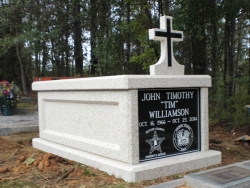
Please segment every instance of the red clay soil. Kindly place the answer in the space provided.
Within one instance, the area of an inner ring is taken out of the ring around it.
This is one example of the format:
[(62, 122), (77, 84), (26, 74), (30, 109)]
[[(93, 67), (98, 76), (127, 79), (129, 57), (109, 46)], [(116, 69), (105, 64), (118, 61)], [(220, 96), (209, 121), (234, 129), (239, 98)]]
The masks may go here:
[[(22, 133), (5, 136), (0, 137), (0, 187), (40, 187), (51, 187), (94, 188), (128, 188), (126, 187), (133, 188), (135, 187), (140, 188), (165, 182), (180, 178), (182, 178), (186, 173), (179, 174), (148, 181), (144, 181), (137, 183), (126, 183), (121, 179), (111, 176), (106, 173), (79, 163), (65, 159), (55, 155), (38, 150), (32, 147), (31, 143), (32, 139), (38, 137), (38, 132), (29, 132), (27, 133)], [(235, 143), (234, 141), (236, 138), (245, 134), (244, 130), (232, 131), (225, 131), (225, 128), (220, 126), (212, 126), (210, 129), (210, 148), (216, 150), (222, 151), (222, 164), (212, 167), (222, 166), (246, 160), (250, 160), (250, 147), (246, 142), (244, 145), (240, 142)], [(203, 167), (202, 171), (208, 169)], [(186, 186), (182, 186), (178, 188), (183, 188)]]

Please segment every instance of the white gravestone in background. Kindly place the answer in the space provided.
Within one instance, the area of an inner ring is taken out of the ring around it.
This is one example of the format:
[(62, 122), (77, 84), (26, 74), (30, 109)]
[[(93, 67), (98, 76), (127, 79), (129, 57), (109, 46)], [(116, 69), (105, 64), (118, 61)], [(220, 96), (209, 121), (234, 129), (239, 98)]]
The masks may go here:
[(129, 182), (149, 180), (193, 170), (221, 163), (221, 152), (209, 150), (208, 135), (208, 87), (211, 87), (211, 77), (206, 75), (184, 75), (184, 67), (176, 62), (173, 55), (172, 41), (180, 41), (183, 37), (182, 32), (172, 30), (172, 17), (162, 16), (160, 29), (150, 29), (150, 39), (161, 40), (161, 57), (158, 63), (150, 67), (150, 75), (125, 75), (50, 81), (32, 83), (32, 89), (38, 92), (39, 132), (39, 138), (33, 139), (33, 147), (94, 167)]

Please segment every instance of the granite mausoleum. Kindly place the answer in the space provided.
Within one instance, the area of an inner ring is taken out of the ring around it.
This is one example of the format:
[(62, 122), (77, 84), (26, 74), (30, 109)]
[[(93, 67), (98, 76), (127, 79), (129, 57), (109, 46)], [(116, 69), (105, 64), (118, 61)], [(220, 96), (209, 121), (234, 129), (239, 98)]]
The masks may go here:
[(181, 41), (183, 37), (183, 32), (172, 30), (172, 17), (162, 16), (160, 20), (160, 29), (149, 29), (149, 39), (161, 40), (161, 58), (155, 65), (150, 66), (150, 75), (125, 75), (50, 81), (33, 83), (32, 87), (34, 91), (38, 91), (39, 121), (40, 137), (32, 140), (34, 147), (99, 169), (130, 182), (134, 182), (153, 179), (214, 165), (221, 163), (221, 152), (209, 150), (208, 135), (208, 87), (211, 87), (211, 77), (206, 75), (184, 75), (184, 66), (177, 63), (173, 55), (173, 41)]

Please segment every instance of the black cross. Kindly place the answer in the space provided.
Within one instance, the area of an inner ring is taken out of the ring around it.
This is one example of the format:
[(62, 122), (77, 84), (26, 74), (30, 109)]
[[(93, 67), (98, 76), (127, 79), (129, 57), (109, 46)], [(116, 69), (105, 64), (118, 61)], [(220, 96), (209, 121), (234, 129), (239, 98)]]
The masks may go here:
[(168, 56), (168, 66), (171, 67), (172, 65), (172, 59), (171, 44), (172, 44), (171, 42), (171, 38), (182, 38), (182, 34), (180, 33), (171, 33), (171, 22), (169, 18), (167, 18), (167, 32), (155, 31), (155, 36), (164, 37), (168, 38), (167, 39)]

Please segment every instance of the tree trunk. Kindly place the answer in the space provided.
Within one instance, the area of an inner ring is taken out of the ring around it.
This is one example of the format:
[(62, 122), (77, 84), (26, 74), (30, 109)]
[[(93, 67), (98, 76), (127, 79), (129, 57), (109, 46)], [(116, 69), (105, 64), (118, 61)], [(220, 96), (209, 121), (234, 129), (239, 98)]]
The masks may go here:
[(124, 66), (124, 73), (127, 74), (128, 70), (127, 71), (128, 67), (128, 66), (130, 59), (131, 44), (130, 37), (130, 14), (131, 12), (130, 7), (130, 3), (128, 2), (126, 6), (127, 6), (127, 13), (126, 18), (127, 16), (126, 20), (127, 18), (127, 27), (128, 27), (126, 35), (126, 58)]
[(43, 42), (43, 50), (42, 65), (42, 74), (44, 77), (46, 68), (47, 57), (47, 53), (46, 48), (47, 48), (46, 46), (46, 42)]
[(34, 66), (35, 72), (35, 77), (38, 77), (40, 73), (39, 68), (38, 64), (39, 66), (38, 58), (38, 53), (36, 49), (35, 56), (35, 68)]
[[(211, 75), (213, 79), (212, 80), (212, 85), (214, 86), (217, 84), (218, 78), (217, 72), (218, 72), (218, 51), (218, 31), (216, 23), (218, 22), (216, 6), (216, 2), (213, 0), (209, 0), (209, 5), (207, 5), (211, 8), (207, 11), (209, 11), (209, 18), (211, 18), (211, 25), (210, 29), (211, 37), (211, 66), (212, 68)], [(215, 86), (213, 89), (212, 87), (213, 94), (216, 94), (216, 88)]]
[(90, 13), (91, 17), (90, 22), (90, 32), (91, 36), (90, 40), (91, 52), (91, 70), (90, 74), (92, 75), (96, 75), (97, 73), (98, 58), (96, 57), (95, 52), (94, 52), (97, 47), (97, 14), (96, 15), (97, 9), (97, 4), (96, 0), (90, 0)]
[(71, 76), (70, 75), (69, 59), (69, 54), (68, 39), (68, 33), (67, 31), (65, 42), (67, 45), (66, 51), (65, 54), (65, 61), (66, 67), (64, 68), (66, 68), (65, 72), (67, 77)]
[[(206, 74), (207, 64), (206, 44), (205, 33), (205, 27), (203, 23), (199, 23), (199, 25), (200, 31), (198, 31), (196, 27), (193, 28), (192, 40), (192, 51), (193, 69), (193, 73), (196, 74)], [(201, 37), (198, 37), (198, 35), (201, 35)]]
[(225, 28), (225, 46), (224, 69), (224, 73), (223, 77), (224, 83), (226, 90), (226, 95), (230, 97), (231, 96), (233, 96), (234, 92), (234, 70), (235, 72), (234, 66), (235, 48), (235, 18), (227, 15), (226, 17)]
[(22, 85), (23, 93), (26, 97), (28, 94), (27, 86), (26, 82), (26, 78), (24, 65), (22, 61), (20, 49), (20, 44), (18, 41), (16, 44), (16, 49), (18, 60), (20, 67), (21, 73)]
[(55, 44), (54, 46), (54, 41), (55, 40), (51, 39), (51, 47), (52, 45), (51, 52), (51, 56), (52, 70), (52, 75), (55, 75), (55, 46), (54, 48)]
[(70, 75), (70, 71), (69, 62), (70, 50), (69, 52), (70, 48), (68, 43), (69, 33), (69, 28), (67, 25), (65, 33), (65, 42), (66, 46), (65, 53), (65, 74), (68, 78)]
[(81, 9), (80, 1), (74, 1), (74, 54), (76, 70), (76, 74), (83, 76), (83, 59), (82, 42), (82, 36), (81, 38), (82, 33), (80, 17), (81, 12), (80, 8)]
[[(249, 74), (248, 81), (248, 95), (250, 95), (250, 46), (248, 50), (249, 51), (248, 56), (248, 67), (249, 65), (248, 70), (248, 76)], [(249, 40), (250, 40), (250, 39), (249, 38)]]
[(235, 62), (234, 64), (235, 58), (235, 18), (231, 18), (230, 31), (230, 43), (228, 44), (229, 46), (229, 89), (229, 96), (233, 96), (234, 95), (235, 87), (235, 79), (234, 81), (235, 75)]

